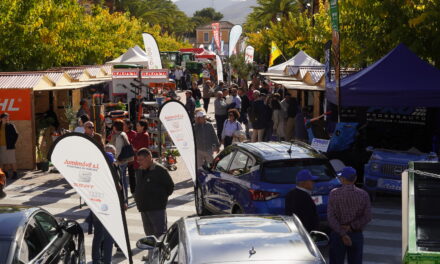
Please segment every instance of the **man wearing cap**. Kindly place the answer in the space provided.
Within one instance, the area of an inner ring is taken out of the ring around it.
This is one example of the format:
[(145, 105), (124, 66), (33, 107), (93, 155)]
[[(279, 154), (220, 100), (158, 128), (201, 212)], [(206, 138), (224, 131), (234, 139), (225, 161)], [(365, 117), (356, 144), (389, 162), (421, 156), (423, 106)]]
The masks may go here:
[(319, 218), (315, 204), (311, 197), (311, 192), (313, 188), (315, 179), (316, 180), (320, 178), (316, 176), (313, 176), (309, 170), (303, 169), (297, 173), (296, 178), (296, 187), (290, 191), (287, 195), (285, 199), (285, 214), (290, 216), (294, 214), (298, 217), (307, 231), (309, 232), (313, 230), (316, 230), (319, 224)]
[(211, 123), (206, 122), (206, 113), (203, 111), (198, 111), (196, 114), (196, 119), (194, 127), (195, 136), (197, 153), (197, 166), (201, 167), (205, 161), (208, 163), (212, 162), (213, 156), (214, 151), (218, 151), (220, 146), (219, 140), (217, 136), (214, 128)]
[(330, 192), (327, 213), (328, 223), (332, 230), (330, 237), (329, 259), (331, 264), (344, 264), (346, 254), (348, 264), (355, 264), (362, 263), (363, 245), (363, 235), (362, 231), (371, 220), (371, 206), (369, 196), (367, 192), (359, 188), (354, 185), (357, 177), (356, 170), (351, 167), (346, 167), (337, 175), (343, 186), (335, 189)]

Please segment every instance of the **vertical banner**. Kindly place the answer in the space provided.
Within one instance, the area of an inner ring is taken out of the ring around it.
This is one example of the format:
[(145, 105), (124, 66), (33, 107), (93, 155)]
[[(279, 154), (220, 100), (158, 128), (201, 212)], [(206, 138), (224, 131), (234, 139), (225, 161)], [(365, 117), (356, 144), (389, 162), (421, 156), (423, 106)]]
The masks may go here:
[(332, 42), (330, 39), (325, 45), (324, 51), (325, 53), (325, 74), (324, 72), (325, 77), (325, 81), (326, 89), (331, 80), (331, 52)]
[(340, 107), (341, 103), (340, 88), (340, 46), (339, 23), (339, 19), (338, 0), (330, 0), (330, 11), (332, 31), (332, 38), (333, 54), (335, 71), (336, 93), (336, 97), (338, 108), (338, 121), (340, 121)]
[(255, 49), (251, 46), (247, 46), (245, 50), (245, 62), (249, 64), (249, 63), (253, 63), (254, 59), (254, 51)]
[(230, 32), (229, 43), (229, 51), (228, 55), (229, 57), (232, 56), (234, 50), (242, 33), (242, 29), (241, 25), (237, 25), (233, 26)]
[(160, 55), (159, 49), (156, 41), (152, 35), (148, 33), (143, 33), (142, 35), (145, 48), (145, 51), (149, 59), (148, 61), (149, 65), (149, 69), (162, 69), (162, 65)]
[(218, 51), (222, 50), (221, 49), (221, 45), (220, 30), (220, 23), (218, 22), (214, 23), (212, 23), (211, 26), (212, 26), (213, 38), (215, 42)]
[(217, 54), (216, 56), (216, 60), (217, 74), (218, 84), (221, 80), (221, 82), (224, 82), (223, 77), (223, 67), (221, 59)]
[(179, 152), (193, 180), (194, 186), (196, 183), (196, 153), (194, 132), (191, 120), (185, 106), (179, 101), (172, 100), (164, 103), (161, 107), (159, 113), (159, 118), (173, 141)]
[(133, 264), (125, 213), (123, 209), (123, 200), (122, 193), (117, 191), (118, 176), (116, 171), (112, 164), (106, 158), (105, 154), (90, 137), (84, 134), (76, 133), (68, 133), (58, 138), (55, 142), (48, 156), (57, 169), (67, 181), (84, 200), (94, 214), (107, 230), (129, 260)]

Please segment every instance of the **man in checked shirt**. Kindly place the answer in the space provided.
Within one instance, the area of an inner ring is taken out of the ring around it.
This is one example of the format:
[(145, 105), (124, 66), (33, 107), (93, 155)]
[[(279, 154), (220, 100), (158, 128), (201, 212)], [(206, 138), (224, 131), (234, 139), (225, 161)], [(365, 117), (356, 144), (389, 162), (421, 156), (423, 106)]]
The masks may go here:
[(332, 230), (330, 237), (329, 260), (329, 264), (344, 264), (346, 254), (348, 264), (358, 264), (362, 263), (363, 247), (363, 229), (371, 220), (371, 206), (369, 196), (367, 192), (359, 188), (354, 185), (357, 176), (354, 168), (350, 167), (345, 167), (338, 176), (343, 186), (335, 189), (330, 192), (327, 211), (328, 223)]

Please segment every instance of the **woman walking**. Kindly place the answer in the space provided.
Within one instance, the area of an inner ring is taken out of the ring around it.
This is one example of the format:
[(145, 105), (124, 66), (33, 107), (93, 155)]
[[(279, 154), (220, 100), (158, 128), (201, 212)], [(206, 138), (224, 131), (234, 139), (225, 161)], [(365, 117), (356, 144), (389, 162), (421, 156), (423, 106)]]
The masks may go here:
[(238, 119), (240, 115), (237, 109), (230, 109), (228, 112), (228, 118), (224, 123), (222, 134), (222, 141), (224, 145), (224, 148), (232, 144), (233, 139), (235, 131), (241, 131), (242, 127)]

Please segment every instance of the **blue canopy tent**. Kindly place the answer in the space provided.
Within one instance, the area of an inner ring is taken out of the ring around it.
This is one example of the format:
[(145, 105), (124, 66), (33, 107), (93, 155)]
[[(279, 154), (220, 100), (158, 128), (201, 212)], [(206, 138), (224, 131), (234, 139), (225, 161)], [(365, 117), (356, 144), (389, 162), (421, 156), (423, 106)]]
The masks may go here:
[[(423, 107), (440, 107), (440, 70), (439, 70), (421, 59), (404, 45), (400, 43), (398, 46), (378, 61), (366, 68), (341, 80), (340, 94), (341, 102), (341, 106), (346, 107), (378, 106), (385, 107), (398, 107), (402, 106)], [(326, 95), (327, 100), (334, 104), (337, 102), (336, 94), (335, 81), (327, 84)]]

